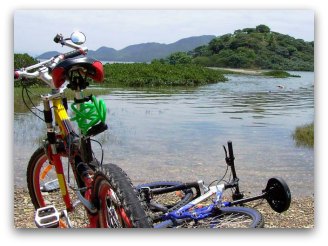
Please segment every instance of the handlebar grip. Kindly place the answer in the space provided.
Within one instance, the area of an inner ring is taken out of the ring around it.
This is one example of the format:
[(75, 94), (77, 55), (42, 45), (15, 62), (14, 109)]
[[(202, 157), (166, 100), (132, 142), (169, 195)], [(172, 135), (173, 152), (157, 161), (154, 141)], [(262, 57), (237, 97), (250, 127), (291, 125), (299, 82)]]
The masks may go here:
[(229, 157), (232, 159), (234, 159), (234, 157), (232, 143), (231, 141), (228, 141), (228, 149)]
[(87, 53), (82, 49), (77, 49), (79, 50), (75, 50), (64, 54), (63, 53), (64, 59), (73, 58), (80, 55), (84, 55)]

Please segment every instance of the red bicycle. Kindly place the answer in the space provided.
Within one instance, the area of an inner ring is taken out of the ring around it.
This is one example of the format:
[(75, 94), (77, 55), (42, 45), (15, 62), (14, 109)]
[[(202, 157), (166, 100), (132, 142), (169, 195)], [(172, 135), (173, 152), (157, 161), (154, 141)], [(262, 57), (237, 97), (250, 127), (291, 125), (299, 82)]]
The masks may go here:
[[(75, 32), (68, 38), (64, 38), (62, 34), (57, 34), (54, 39), (56, 43), (73, 48), (73, 51), (55, 56), (47, 60), (26, 68), (19, 69), (14, 72), (14, 79), (22, 79), (22, 98), (27, 107), (26, 98), (30, 99), (28, 86), (30, 78), (38, 78), (50, 86), (51, 92), (46, 95), (41, 95), (43, 106), (43, 118), (36, 114), (46, 125), (46, 136), (41, 147), (34, 152), (29, 161), (27, 171), (27, 181), (29, 193), (33, 204), (36, 210), (35, 217), (35, 222), (38, 227), (87, 227), (91, 228), (100, 227), (109, 227), (113, 228), (126, 227), (152, 227), (151, 222), (146, 214), (137, 192), (128, 176), (121, 168), (114, 164), (103, 164), (103, 154), (99, 162), (92, 150), (92, 143), (98, 143), (92, 137), (106, 130), (106, 108), (104, 102), (93, 96), (85, 96), (84, 91), (89, 84), (88, 79), (98, 82), (102, 82), (104, 77), (102, 62), (84, 56), (89, 49), (81, 46), (87, 38), (80, 32)], [(75, 114), (72, 119), (67, 115), (68, 103), (65, 94), (65, 88), (73, 89), (75, 97), (71, 107)], [(80, 130), (79, 133), (75, 131), (71, 121), (76, 121)]]

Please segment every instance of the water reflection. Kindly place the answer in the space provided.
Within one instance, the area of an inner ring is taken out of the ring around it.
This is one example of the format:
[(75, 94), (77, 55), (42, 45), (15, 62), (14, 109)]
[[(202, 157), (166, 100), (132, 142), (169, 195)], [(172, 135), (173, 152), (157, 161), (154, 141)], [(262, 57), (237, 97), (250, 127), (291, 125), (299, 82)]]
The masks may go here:
[[(151, 180), (172, 180), (177, 179), (185, 181), (200, 179), (210, 182), (222, 175), (225, 169), (224, 153), (221, 147), (229, 139), (233, 141), (235, 148), (237, 170), (244, 185), (248, 185), (250, 189), (261, 189), (267, 179), (272, 176), (282, 176), (292, 185), (291, 190), (296, 193), (301, 193), (302, 185), (306, 184), (308, 193), (312, 194), (313, 187), (314, 154), (312, 149), (296, 147), (291, 136), (296, 126), (312, 122), (314, 118), (314, 89), (313, 84), (314, 74), (303, 72), (300, 78), (277, 79), (254, 76), (229, 75), (229, 82), (189, 89), (181, 88), (153, 90), (131, 90), (115, 88), (110, 95), (103, 96), (108, 108), (109, 130), (96, 138), (102, 142), (105, 152), (105, 161), (118, 163), (127, 172), (134, 182), (143, 182)], [(14, 136), (15, 150), (21, 154), (15, 157), (15, 170), (19, 175), (15, 176), (15, 183), (23, 183), (27, 162), (29, 157), (43, 135), (41, 131), (43, 123), (28, 113), (15, 114), (14, 125), (15, 132)], [(96, 153), (100, 154), (99, 147), (95, 145)], [(276, 86), (283, 85), (283, 89)]]

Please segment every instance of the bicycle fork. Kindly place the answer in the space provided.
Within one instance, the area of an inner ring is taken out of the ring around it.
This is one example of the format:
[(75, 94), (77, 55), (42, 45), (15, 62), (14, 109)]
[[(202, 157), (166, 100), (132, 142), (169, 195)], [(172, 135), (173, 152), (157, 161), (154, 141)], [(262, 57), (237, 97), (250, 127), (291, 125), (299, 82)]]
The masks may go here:
[[(45, 146), (45, 152), (50, 163), (50, 164), (54, 166), (56, 171), (58, 183), (60, 190), (62, 196), (67, 209), (67, 211), (71, 211), (73, 208), (67, 187), (62, 162), (59, 154), (57, 148), (57, 139), (55, 129), (53, 125), (53, 118), (49, 100), (52, 96), (46, 97), (42, 97), (44, 108), (44, 119), (46, 123), (47, 127), (47, 142)], [(54, 206), (48, 206), (37, 209), (35, 216), (35, 222), (38, 227), (46, 227), (44, 228), (58, 227), (60, 224), (60, 217), (65, 217), (67, 222), (67, 226), (71, 226), (66, 210), (60, 215), (57, 210)], [(58, 111), (62, 108), (60, 106), (64, 107), (59, 101), (58, 99), (54, 99)], [(59, 112), (59, 117), (68, 118), (67, 114), (65, 114), (66, 111)]]

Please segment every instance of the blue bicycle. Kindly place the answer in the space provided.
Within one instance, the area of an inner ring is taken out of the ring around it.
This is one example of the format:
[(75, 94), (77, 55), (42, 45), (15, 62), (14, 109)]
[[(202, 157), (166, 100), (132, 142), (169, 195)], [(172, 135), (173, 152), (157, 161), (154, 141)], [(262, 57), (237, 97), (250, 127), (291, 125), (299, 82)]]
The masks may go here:
[[(154, 228), (253, 228), (259, 228), (264, 227), (264, 220), (262, 214), (254, 208), (244, 207), (243, 205), (249, 202), (257, 200), (266, 200), (274, 211), (281, 213), (289, 209), (291, 201), (291, 194), (288, 186), (282, 178), (269, 178), (267, 185), (260, 195), (247, 198), (239, 191), (239, 181), (235, 169), (232, 142), (228, 141), (228, 154), (224, 145), (227, 167), (224, 177), (211, 183), (217, 183), (208, 187), (201, 181), (187, 183), (162, 181), (139, 185), (137, 187), (141, 196), (147, 203), (152, 218), (154, 223)], [(229, 166), (231, 171), (232, 180), (224, 181)], [(226, 190), (232, 190), (232, 199), (226, 196)], [(169, 196), (163, 198), (163, 195)]]

